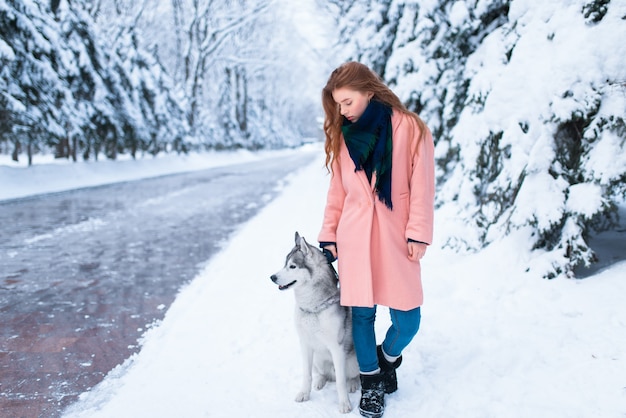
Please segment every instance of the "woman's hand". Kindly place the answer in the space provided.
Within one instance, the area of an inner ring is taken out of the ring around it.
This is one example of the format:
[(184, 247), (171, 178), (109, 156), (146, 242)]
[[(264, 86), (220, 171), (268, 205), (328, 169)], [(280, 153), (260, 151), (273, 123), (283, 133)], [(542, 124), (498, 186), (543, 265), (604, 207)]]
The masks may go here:
[(332, 244), (328, 245), (323, 246), (324, 250), (328, 250), (332, 255), (335, 260), (337, 259), (337, 249), (336, 245)]
[(427, 248), (427, 244), (409, 241), (408, 244), (408, 258), (412, 261), (416, 261), (421, 259), (425, 254)]

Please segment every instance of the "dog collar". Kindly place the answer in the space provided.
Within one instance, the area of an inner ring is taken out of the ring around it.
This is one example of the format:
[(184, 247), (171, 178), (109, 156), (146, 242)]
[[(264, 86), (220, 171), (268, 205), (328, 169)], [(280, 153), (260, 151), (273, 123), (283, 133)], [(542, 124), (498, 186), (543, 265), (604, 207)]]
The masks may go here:
[(325, 301), (314, 309), (305, 309), (301, 307), (299, 307), (300, 310), (305, 313), (310, 314), (316, 314), (323, 311), (327, 309), (331, 306), (339, 302), (340, 301), (340, 297), (339, 295), (335, 295)]

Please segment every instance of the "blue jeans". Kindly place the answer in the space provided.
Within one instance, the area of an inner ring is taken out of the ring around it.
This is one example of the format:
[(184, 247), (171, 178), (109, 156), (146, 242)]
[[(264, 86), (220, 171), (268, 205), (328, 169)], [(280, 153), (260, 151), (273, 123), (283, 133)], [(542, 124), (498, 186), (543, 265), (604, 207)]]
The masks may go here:
[[(376, 314), (376, 305), (372, 308), (364, 307), (352, 307), (353, 336), (355, 349), (358, 363), (361, 372), (365, 373), (373, 371), (379, 368), (378, 359), (377, 355), (375, 329), (374, 325)], [(407, 311), (403, 311), (389, 308), (392, 323), (386, 334), (385, 338), (382, 344), (385, 353), (392, 357), (400, 356), (403, 350), (411, 341), (417, 333), (419, 329), (421, 317), (420, 307)]]

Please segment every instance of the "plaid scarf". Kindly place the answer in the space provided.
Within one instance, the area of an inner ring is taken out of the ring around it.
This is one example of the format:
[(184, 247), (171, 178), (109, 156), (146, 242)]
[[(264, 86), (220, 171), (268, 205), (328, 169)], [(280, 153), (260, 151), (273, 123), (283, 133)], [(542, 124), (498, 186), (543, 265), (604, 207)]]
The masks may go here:
[(355, 171), (364, 170), (370, 182), (375, 171), (376, 174), (375, 190), (380, 201), (392, 210), (391, 190), (392, 146), (392, 131), (391, 122), (392, 108), (380, 102), (372, 100), (361, 116), (353, 123), (344, 118), (342, 131), (349, 154), (355, 165)]

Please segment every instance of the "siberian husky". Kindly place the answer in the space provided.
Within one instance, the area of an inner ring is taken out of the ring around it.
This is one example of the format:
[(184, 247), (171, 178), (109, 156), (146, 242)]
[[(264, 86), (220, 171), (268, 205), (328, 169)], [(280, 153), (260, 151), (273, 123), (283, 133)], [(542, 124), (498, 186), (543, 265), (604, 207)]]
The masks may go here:
[[(309, 401), (312, 384), (319, 390), (329, 381), (336, 381), (340, 412), (347, 413), (352, 409), (348, 394), (356, 391), (359, 386), (359, 370), (354, 349), (352, 336), (351, 311), (348, 307), (342, 307), (339, 302), (338, 278), (334, 269), (320, 250), (309, 244), (296, 231), (295, 238), (295, 246), (287, 256), (284, 268), (270, 277), (280, 290), (294, 289), (295, 296), (295, 321), (302, 349), (303, 371), (302, 386), (296, 397), (296, 402)], [(313, 383), (313, 369), (315, 373), (315, 380)]]

